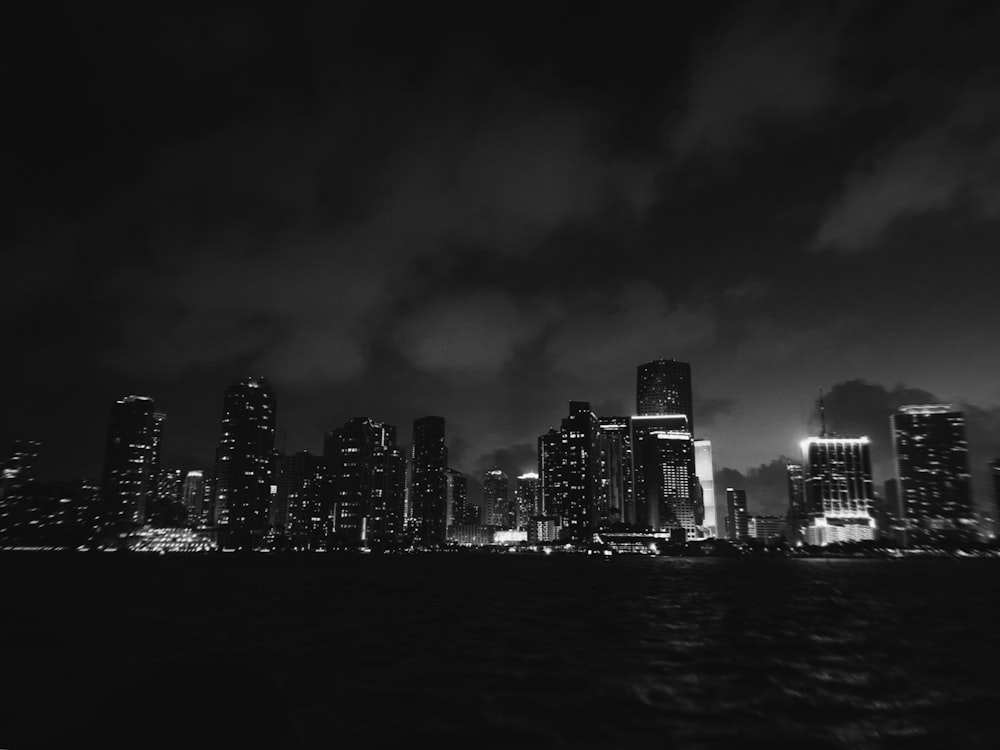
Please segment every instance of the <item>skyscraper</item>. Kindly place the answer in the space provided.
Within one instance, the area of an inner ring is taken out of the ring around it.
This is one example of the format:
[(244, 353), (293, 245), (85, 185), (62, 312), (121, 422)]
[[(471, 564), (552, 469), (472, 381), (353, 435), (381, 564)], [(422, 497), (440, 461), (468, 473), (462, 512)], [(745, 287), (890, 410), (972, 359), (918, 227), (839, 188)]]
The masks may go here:
[(418, 546), (434, 546), (442, 544), (446, 537), (446, 489), (447, 449), (445, 441), (445, 421), (443, 417), (425, 416), (414, 421), (410, 484), (410, 500), (413, 523), (414, 544)]
[(467, 508), (468, 501), (467, 494), (467, 477), (456, 469), (448, 468), (445, 473), (446, 477), (446, 526), (478, 522), (478, 520), (469, 522), (469, 512)]
[(307, 451), (300, 451), (281, 460), (274, 504), (278, 510), (272, 515), (276, 533), (283, 533), (294, 549), (305, 550), (316, 550), (327, 549), (331, 540), (333, 523), (333, 504), (331, 496), (329, 476), (323, 459)]
[(143, 524), (154, 501), (160, 456), (160, 445), (164, 415), (156, 412), (153, 398), (132, 395), (117, 401), (111, 406), (106, 446), (102, 485), (103, 522), (108, 530), (117, 533), (128, 532)]
[(405, 456), (396, 443), (396, 427), (368, 418), (353, 418), (342, 427), (330, 433), (326, 438), (325, 458), (330, 476), (336, 508), (335, 533), (340, 542), (351, 545), (363, 543), (381, 547), (397, 542), (402, 534), (404, 509)]
[(42, 446), (39, 442), (31, 440), (13, 440), (9, 456), (0, 466), (0, 498), (17, 489), (36, 480), (36, 468)]
[(706, 439), (694, 440), (695, 464), (695, 472), (701, 488), (702, 502), (704, 510), (704, 526), (705, 534), (709, 537), (717, 537), (719, 533), (719, 527), (718, 514), (714, 489), (714, 471), (711, 440)]
[(746, 541), (749, 537), (749, 524), (746, 491), (741, 489), (727, 488), (726, 492), (727, 514), (727, 536), (730, 540), (739, 541)]
[(570, 401), (569, 416), (563, 419), (559, 430), (552, 429), (539, 438), (539, 462), (542, 503), (545, 514), (558, 517), (561, 537), (570, 542), (590, 541), (593, 533), (608, 516), (607, 498), (602, 479), (602, 453), (607, 440), (598, 419), (587, 402)]
[(831, 543), (875, 539), (875, 524), (871, 511), (873, 495), (869, 438), (811, 437), (802, 442), (805, 502), (809, 519), (805, 531), (807, 544), (824, 546)]
[(533, 517), (542, 515), (540, 487), (540, 479), (538, 473), (528, 472), (517, 477), (516, 502), (516, 529), (527, 529)]
[(694, 434), (691, 364), (670, 359), (666, 360), (661, 359), (639, 365), (637, 369), (637, 415), (642, 416), (652, 415), (683, 414), (687, 417), (688, 431)]
[[(695, 502), (700, 493), (694, 458), (694, 442), (688, 427), (687, 417), (683, 414), (667, 415), (639, 415), (630, 420), (630, 438), (633, 470), (632, 489), (635, 512), (635, 526), (637, 530), (657, 533), (669, 530), (661, 527), (661, 521), (671, 518), (674, 512), (668, 509), (665, 513), (661, 503)], [(660, 442), (660, 435), (669, 436), (670, 444)], [(673, 463), (657, 465), (665, 460)]]
[(181, 503), (183, 476), (182, 470), (161, 467), (158, 472), (155, 500), (147, 516), (148, 523), (161, 526), (178, 526), (183, 523), (185, 513)]
[(604, 438), (602, 456), (602, 480), (608, 511), (607, 524), (613, 526), (619, 523), (635, 525), (635, 512), (632, 483), (632, 455), (630, 421), (629, 417), (600, 417), (599, 422)]
[(914, 405), (903, 407), (891, 416), (895, 455), (906, 543), (972, 541), (975, 536), (976, 522), (972, 499), (964, 414), (947, 405)]
[(804, 477), (803, 468), (800, 464), (788, 463), (786, 467), (788, 494), (788, 530), (790, 542), (805, 541), (805, 529), (809, 521), (805, 498)]
[(186, 510), (189, 525), (193, 527), (200, 524), (204, 508), (205, 486), (203, 472), (199, 470), (192, 470), (187, 472), (183, 480), (181, 493), (182, 497), (182, 502)]
[(265, 530), (268, 523), (276, 414), (275, 393), (265, 379), (249, 377), (232, 382), (225, 391), (220, 440), (217, 450), (213, 488), (214, 521), (220, 531), (221, 542), (239, 547), (252, 546)]
[(508, 476), (502, 471), (495, 468), (484, 473), (483, 480), (484, 513), (486, 525), (493, 526), (503, 529), (513, 529), (516, 518), (515, 510), (510, 498)]

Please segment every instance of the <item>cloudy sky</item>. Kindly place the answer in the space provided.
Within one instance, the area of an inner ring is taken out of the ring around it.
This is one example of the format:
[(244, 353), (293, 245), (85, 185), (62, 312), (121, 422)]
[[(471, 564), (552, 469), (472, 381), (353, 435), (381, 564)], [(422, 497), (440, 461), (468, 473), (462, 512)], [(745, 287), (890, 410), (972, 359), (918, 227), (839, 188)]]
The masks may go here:
[[(569, 400), (589, 400), (601, 415), (633, 411), (636, 364), (665, 356), (692, 362), (698, 431), (711, 439), (726, 480), (755, 475), (813, 431), (816, 393), (825, 388), (833, 428), (873, 435), (880, 480), (888, 477), (887, 413), (910, 399), (961, 402), (970, 413), (978, 482), (986, 459), (1000, 454), (1000, 256), (1000, 13), (969, 3), (917, 1), (900, 10), (886, 3), (615, 3), (588, 13), (578, 3), (422, 4), (407, 11), (386, 4), (284, 3), (270, 13), (211, 5), (147, 4), (116, 16), (81, 7), (57, 18), (35, 3), (7, 12), (4, 20), (3, 269), (0, 309), (4, 322), (0, 441), (30, 436), (46, 443), (43, 474), (99, 475), (108, 405), (127, 393), (149, 394), (166, 414), (165, 460), (189, 468), (210, 466), (226, 383), (250, 373), (271, 378), (278, 392), (279, 446), (320, 451), (323, 434), (354, 415), (397, 423), (407, 443), (412, 419), (429, 413), (446, 416), (454, 467), (532, 470), (534, 441), (566, 414)], [(750, 509), (779, 511), (781, 499), (760, 490)]]

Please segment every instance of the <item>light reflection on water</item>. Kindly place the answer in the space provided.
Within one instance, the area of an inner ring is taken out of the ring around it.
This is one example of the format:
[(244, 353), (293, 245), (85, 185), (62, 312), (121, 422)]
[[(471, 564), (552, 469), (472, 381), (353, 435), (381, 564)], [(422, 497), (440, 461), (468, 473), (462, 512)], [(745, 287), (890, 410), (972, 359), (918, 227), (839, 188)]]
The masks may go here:
[(239, 557), (133, 559), (81, 558), (73, 564), (45, 561), (12, 596), (17, 605), (3, 635), (30, 650), (14, 654), (11, 674), (24, 674), (27, 690), (10, 712), (20, 733), (0, 745), (16, 748), (28, 722), (42, 720), (30, 691), (37, 672), (57, 666), (68, 675), (86, 674), (91, 688), (83, 698), (68, 687), (48, 694), (47, 706), (63, 706), (71, 728), (120, 698), (124, 674), (127, 691), (152, 674), (234, 662), (278, 686), (305, 747), (328, 747), (333, 726), (338, 744), (431, 741), (440, 746), (509, 747), (511, 743), (555, 747), (617, 747), (640, 742), (658, 747), (722, 748), (764, 740), (772, 747), (938, 747), (1000, 747), (1000, 679), (1000, 563), (993, 561), (867, 561), (616, 558), (610, 561), (568, 556), (440, 556), (406, 557)]

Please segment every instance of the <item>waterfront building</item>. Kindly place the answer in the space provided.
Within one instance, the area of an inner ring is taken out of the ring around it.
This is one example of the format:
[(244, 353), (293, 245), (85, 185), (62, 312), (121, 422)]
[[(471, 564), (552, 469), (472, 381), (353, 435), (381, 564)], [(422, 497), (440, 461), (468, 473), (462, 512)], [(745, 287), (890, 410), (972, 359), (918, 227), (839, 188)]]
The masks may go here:
[(787, 538), (787, 532), (788, 522), (787, 518), (780, 516), (756, 515), (758, 516), (749, 516), (747, 524), (749, 538), (760, 540), (766, 542), (774, 541), (780, 538)]
[[(694, 443), (685, 414), (667, 414), (663, 415), (639, 415), (630, 419), (633, 474), (632, 486), (635, 511), (635, 531), (664, 532), (683, 527), (692, 539), (703, 535), (704, 511), (701, 487), (697, 476)], [(685, 520), (683, 524), (678, 521), (682, 515)]]
[(404, 518), (405, 456), (401, 448), (396, 445), (396, 427), (368, 418), (352, 418), (344, 426), (328, 434), (325, 442), (324, 459), (328, 471), (332, 496), (333, 516), (331, 530), (339, 544), (354, 546), (364, 544), (382, 547), (402, 540)]
[(686, 416), (688, 430), (693, 434), (694, 430), (691, 367), (689, 363), (672, 360), (660, 359), (637, 366), (637, 386), (636, 393), (637, 415), (642, 416), (672, 414), (682, 414)]
[(532, 518), (542, 514), (543, 510), (541, 503), (540, 482), (539, 474), (532, 472), (528, 472), (517, 477), (517, 486), (515, 494), (516, 506), (516, 521), (515, 528), (526, 530)]
[(334, 523), (334, 507), (328, 471), (324, 460), (308, 451), (300, 451), (282, 459), (277, 479), (274, 505), (282, 510), (273, 514), (275, 521), (274, 532), (285, 536), (294, 549), (307, 550), (326, 549), (331, 541)]
[(447, 450), (445, 439), (445, 421), (443, 417), (425, 416), (414, 421), (410, 473), (410, 502), (412, 517), (411, 529), (413, 536), (413, 543), (417, 546), (434, 546), (442, 544), (446, 538), (446, 488)]
[(891, 416), (897, 477), (899, 488), (905, 544), (959, 543), (973, 541), (976, 535), (976, 521), (972, 498), (964, 414), (948, 405), (905, 405)]
[(787, 463), (786, 467), (788, 502), (788, 512), (787, 510), (789, 540), (796, 543), (805, 541), (805, 531), (809, 521), (805, 497), (804, 473), (802, 465), (797, 463)]
[(111, 533), (128, 533), (144, 524), (155, 501), (164, 415), (156, 411), (153, 398), (131, 395), (114, 402), (110, 409), (102, 483), (102, 499), (104, 524)]
[(588, 402), (570, 401), (569, 417), (563, 418), (559, 431), (553, 430), (539, 438), (539, 456), (543, 504), (546, 514), (559, 516), (562, 533), (567, 541), (589, 541), (602, 519), (607, 517), (606, 497), (602, 492), (601, 459), (604, 436), (597, 417), (591, 409)]
[(605, 497), (604, 504), (607, 508), (607, 517), (600, 525), (613, 527), (619, 524), (635, 525), (635, 511), (632, 487), (632, 457), (630, 419), (626, 417), (599, 417), (599, 425), (604, 437), (601, 458), (601, 470), (603, 493)]
[(734, 541), (746, 541), (750, 538), (746, 490), (734, 488), (726, 488), (727, 517), (727, 538)]
[(448, 540), (460, 546), (484, 546), (492, 544), (495, 527), (477, 523), (469, 524), (462, 524), (455, 524), (448, 528)]
[(182, 470), (174, 468), (160, 468), (157, 475), (155, 498), (152, 506), (147, 514), (147, 522), (155, 525), (176, 527), (183, 524), (185, 516), (185, 511), (182, 504), (182, 488), (184, 477)]
[(700, 486), (702, 503), (704, 510), (704, 536), (709, 537), (717, 537), (719, 529), (718, 513), (714, 488), (714, 470), (712, 454), (712, 442), (707, 439), (694, 440), (695, 470), (698, 482)]
[(224, 547), (253, 547), (259, 544), (268, 525), (271, 494), (276, 414), (276, 400), (274, 391), (265, 379), (249, 377), (231, 383), (225, 391), (219, 444), (217, 448), (213, 484), (212, 520), (219, 531), (220, 541)]
[(506, 474), (499, 469), (495, 468), (486, 472), (483, 477), (483, 505), (486, 524), (502, 530), (514, 528), (516, 519), (515, 509), (510, 498), (508, 478)]
[(821, 437), (809, 437), (802, 442), (804, 489), (808, 520), (805, 532), (805, 540), (808, 544), (822, 546), (832, 543), (875, 539), (875, 523), (872, 513), (873, 489), (870, 453), (870, 440), (866, 437)]
[(527, 527), (527, 539), (529, 543), (543, 543), (554, 542), (559, 539), (560, 526), (559, 525), (559, 519), (555, 516), (538, 515), (531, 518)]

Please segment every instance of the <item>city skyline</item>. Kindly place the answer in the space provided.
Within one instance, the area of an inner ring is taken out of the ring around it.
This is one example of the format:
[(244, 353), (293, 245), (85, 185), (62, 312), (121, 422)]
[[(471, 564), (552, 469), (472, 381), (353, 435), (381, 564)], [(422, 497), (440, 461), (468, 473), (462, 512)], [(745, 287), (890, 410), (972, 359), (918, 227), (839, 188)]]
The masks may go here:
[[(872, 463), (878, 482), (891, 475), (892, 455), (883, 416), (904, 403), (951, 402), (967, 414), (974, 487), (980, 496), (990, 482), (984, 463), (1000, 454), (1000, 356), (993, 333), (1000, 325), (995, 298), (998, 185), (994, 160), (997, 13), (968, 4), (917, 3), (902, 21), (890, 8), (835, 2), (820, 7), (715, 1), (595, 13), (557, 3), (542, 9), (443, 6), (389, 13), (374, 7), (334, 16), (320, 5), (267, 15), (246, 9), (216, 9), (192, 26), (182, 8), (133, 9), (121, 17), (74, 8), (54, 21), (23, 5), (13, 16), (11, 118), (19, 137), (8, 162), (7, 289), (0, 298), (9, 366), (0, 370), (0, 446), (18, 438), (46, 440), (41, 470), (52, 476), (84, 476), (100, 463), (105, 405), (128, 394), (151, 394), (170, 416), (166, 462), (204, 467), (213, 452), (218, 390), (235, 378), (266, 376), (283, 396), (277, 445), (320, 454), (325, 431), (361, 415), (405, 427), (426, 413), (448, 415), (451, 464), (472, 475), (533, 446), (540, 428), (559, 425), (568, 400), (587, 400), (602, 415), (628, 414), (634, 401), (632, 364), (667, 355), (694, 364), (694, 426), (713, 442), (715, 471), (774, 474), (810, 433), (815, 390), (828, 392), (833, 430), (869, 433), (866, 414), (879, 414)], [(837, 397), (848, 405), (866, 402), (864, 414), (836, 408)]]

